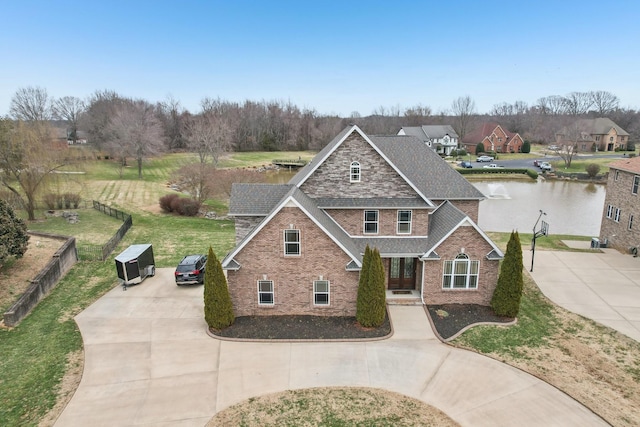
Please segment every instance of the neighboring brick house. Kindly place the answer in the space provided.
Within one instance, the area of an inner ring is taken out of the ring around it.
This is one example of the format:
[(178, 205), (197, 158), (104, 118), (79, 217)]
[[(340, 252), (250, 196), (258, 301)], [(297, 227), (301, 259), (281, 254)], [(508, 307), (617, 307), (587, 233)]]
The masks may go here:
[(517, 133), (510, 132), (498, 124), (493, 122), (489, 122), (482, 124), (472, 131), (464, 136), (462, 143), (468, 153), (476, 154), (476, 148), (479, 143), (483, 143), (485, 152), (510, 153), (516, 153), (521, 152), (523, 143), (522, 137)]
[(424, 126), (406, 127), (402, 127), (398, 133), (398, 135), (402, 135), (415, 136), (437, 152), (439, 154), (447, 156), (454, 150), (458, 149), (459, 139), (458, 135), (451, 125), (422, 125)]
[(380, 250), (386, 272), (387, 299), (405, 297), (427, 304), (468, 303), (488, 305), (497, 281), (499, 262), (504, 255), (477, 225), (478, 207), (484, 196), (422, 141), (412, 136), (367, 136), (356, 126), (349, 126), (338, 135), (286, 184), (233, 184), (229, 212), (236, 221), (236, 246), (223, 260), (236, 316), (297, 314), (337, 316), (355, 316), (358, 283), (365, 245)]
[(617, 160), (609, 165), (609, 173), (600, 232), (600, 241), (605, 242), (609, 246), (626, 253), (632, 252), (632, 248), (636, 248), (636, 255), (640, 248), (640, 157)]
[(595, 151), (594, 146), (600, 151), (606, 151), (625, 150), (629, 139), (629, 134), (614, 122), (607, 118), (597, 118), (595, 119), (579, 119), (571, 125), (565, 127), (556, 133), (556, 145), (561, 147), (564, 145), (577, 145), (577, 149), (582, 152), (589, 151)]

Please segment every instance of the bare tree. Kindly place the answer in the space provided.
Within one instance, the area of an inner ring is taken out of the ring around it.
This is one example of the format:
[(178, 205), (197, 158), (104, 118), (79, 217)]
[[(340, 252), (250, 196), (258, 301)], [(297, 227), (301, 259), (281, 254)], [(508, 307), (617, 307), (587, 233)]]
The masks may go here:
[(409, 126), (417, 126), (425, 124), (426, 120), (431, 116), (432, 112), (431, 108), (428, 106), (423, 106), (420, 104), (405, 109), (404, 116)]
[(79, 98), (71, 96), (65, 96), (54, 101), (52, 107), (53, 117), (57, 119), (67, 121), (68, 130), (67, 128), (68, 138), (71, 138), (74, 144), (76, 143), (78, 138), (77, 135), (79, 118), (85, 109), (85, 103)]
[(55, 148), (49, 124), (44, 121), (32, 121), (26, 122), (21, 120), (14, 122), (8, 119), (0, 119), (0, 183), (13, 193), (27, 212), (29, 220), (35, 220), (36, 197), (40, 189), (46, 182), (51, 173), (65, 164), (61, 151)]
[(103, 91), (97, 91), (89, 97), (86, 103), (86, 112), (81, 116), (79, 126), (88, 133), (90, 142), (94, 143), (99, 148), (109, 148), (108, 142), (113, 141), (113, 137), (109, 134), (110, 129), (109, 124), (116, 111), (126, 100), (114, 91), (105, 90)]
[(121, 105), (110, 120), (109, 129), (112, 138), (110, 142), (121, 151), (120, 156), (124, 163), (127, 156), (134, 157), (137, 163), (138, 171), (138, 178), (142, 178), (142, 165), (144, 158), (160, 153), (164, 148), (162, 127), (155, 115), (154, 107), (146, 101), (139, 100), (135, 101), (130, 100)]
[(604, 116), (610, 113), (615, 110), (619, 107), (619, 101), (618, 97), (611, 93), (606, 91), (593, 91), (589, 92), (592, 104), (600, 116)]
[(170, 96), (163, 102), (158, 104), (158, 116), (163, 126), (169, 150), (170, 149), (175, 149), (184, 148), (186, 144), (184, 133), (184, 123), (186, 114), (179, 101)]
[(582, 115), (587, 113), (593, 104), (592, 98), (589, 92), (571, 92), (565, 97), (566, 107), (566, 112), (571, 115), (577, 116), (578, 115)]
[(196, 163), (183, 166), (173, 173), (172, 177), (173, 181), (182, 191), (186, 191), (193, 198), (200, 202), (204, 201), (211, 196), (217, 184), (211, 178), (215, 173), (215, 167), (209, 164), (203, 163)]
[(453, 101), (451, 107), (452, 113), (455, 117), (455, 123), (454, 127), (458, 135), (460, 140), (462, 140), (469, 130), (472, 121), (476, 113), (476, 107), (474, 102), (469, 95), (459, 97)]
[(51, 101), (47, 92), (44, 88), (30, 86), (18, 89), (11, 100), (10, 109), (10, 113), (12, 117), (18, 120), (29, 121), (43, 121), (51, 119)]
[(187, 146), (198, 154), (201, 164), (207, 164), (210, 159), (215, 168), (218, 163), (220, 155), (230, 149), (230, 138), (231, 134), (230, 129), (226, 122), (222, 117), (211, 114), (204, 114), (195, 117), (188, 123), (186, 132)]
[(567, 100), (561, 96), (553, 95), (551, 96), (539, 98), (537, 102), (537, 106), (541, 114), (550, 115), (560, 115), (566, 113), (567, 104)]

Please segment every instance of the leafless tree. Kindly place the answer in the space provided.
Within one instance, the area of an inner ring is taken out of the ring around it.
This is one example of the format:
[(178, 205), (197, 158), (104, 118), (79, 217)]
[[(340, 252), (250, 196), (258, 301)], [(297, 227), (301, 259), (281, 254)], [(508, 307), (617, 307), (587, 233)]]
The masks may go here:
[(566, 111), (568, 114), (576, 116), (586, 114), (589, 110), (593, 104), (592, 98), (589, 92), (571, 92), (565, 97), (566, 103)]
[(116, 112), (125, 102), (125, 98), (119, 95), (114, 91), (107, 90), (97, 91), (89, 97), (86, 103), (86, 112), (81, 116), (79, 124), (80, 129), (86, 131), (89, 137), (89, 141), (96, 145), (99, 149), (106, 148), (110, 148), (108, 143), (114, 139), (109, 133), (110, 129), (109, 125), (112, 118)]
[(54, 101), (52, 107), (53, 118), (66, 121), (68, 128), (68, 135), (72, 140), (75, 145), (78, 139), (77, 135), (79, 118), (85, 109), (85, 103), (79, 98), (71, 96), (65, 96)]
[(565, 128), (566, 133), (560, 140), (554, 152), (561, 157), (565, 164), (565, 168), (571, 167), (572, 160), (578, 153), (578, 144), (581, 139), (591, 139), (588, 135), (583, 136), (577, 121), (574, 125)]
[(404, 112), (404, 116), (407, 121), (407, 125), (411, 126), (415, 126), (424, 125), (427, 119), (431, 116), (432, 112), (431, 108), (428, 106), (423, 106), (420, 104), (407, 108)]
[(215, 182), (210, 177), (215, 174), (215, 167), (209, 164), (203, 163), (196, 163), (183, 166), (173, 173), (172, 180), (181, 190), (187, 192), (193, 198), (202, 203), (211, 196), (216, 186)]
[(51, 101), (46, 89), (39, 87), (34, 87), (31, 86), (18, 89), (11, 99), (10, 109), (10, 113), (12, 117), (18, 120), (29, 121), (43, 121), (51, 119)]
[(551, 96), (539, 98), (537, 102), (537, 106), (541, 114), (550, 115), (558, 115), (566, 113), (567, 104), (567, 100), (561, 96), (553, 95)]
[(192, 118), (186, 125), (186, 134), (187, 146), (192, 150), (197, 153), (201, 164), (207, 164), (210, 160), (215, 168), (218, 163), (220, 155), (230, 149), (230, 129), (225, 120), (221, 117), (211, 113), (209, 114), (203, 114)]
[(158, 117), (163, 126), (167, 144), (169, 149), (178, 149), (186, 147), (186, 141), (184, 133), (184, 124), (185, 120), (188, 115), (180, 104), (181, 103), (170, 95), (164, 102), (158, 104)]
[(142, 165), (144, 158), (162, 152), (164, 147), (162, 127), (155, 114), (153, 106), (146, 101), (138, 100), (129, 100), (119, 107), (111, 119), (108, 127), (111, 138), (110, 143), (120, 151), (119, 155), (124, 162), (129, 155), (136, 159), (138, 170), (138, 178), (142, 178)]
[(615, 110), (619, 107), (619, 101), (618, 97), (611, 93), (606, 91), (593, 91), (589, 92), (592, 104), (600, 116), (604, 116), (610, 113)]
[(460, 140), (462, 140), (469, 130), (473, 119), (476, 113), (476, 107), (474, 102), (469, 95), (459, 97), (453, 101), (451, 107), (452, 113), (455, 117), (455, 123), (454, 127), (458, 135)]
[(0, 183), (13, 193), (27, 212), (29, 220), (35, 220), (36, 198), (39, 191), (45, 184), (51, 173), (65, 164), (61, 149), (57, 149), (53, 141), (50, 125), (45, 121), (20, 121), (14, 122), (8, 119), (0, 119)]

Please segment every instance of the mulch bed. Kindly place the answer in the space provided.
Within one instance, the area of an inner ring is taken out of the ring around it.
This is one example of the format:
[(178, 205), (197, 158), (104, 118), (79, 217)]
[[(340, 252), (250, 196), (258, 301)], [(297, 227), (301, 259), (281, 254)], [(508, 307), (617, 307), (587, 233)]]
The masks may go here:
[(428, 312), (437, 331), (441, 338), (447, 339), (455, 335), (467, 326), (482, 322), (503, 323), (510, 323), (515, 319), (505, 317), (497, 316), (490, 307), (472, 304), (449, 304), (447, 305), (431, 305), (427, 306)]
[[(293, 316), (247, 316), (237, 317), (233, 325), (222, 330), (210, 330), (215, 335), (221, 337), (254, 340), (262, 339), (303, 340), (344, 339), (349, 340), (366, 339), (384, 337), (391, 333), (391, 326), (387, 315), (382, 326), (378, 328), (363, 328), (357, 322), (355, 317), (311, 316), (307, 315)], [(452, 304), (448, 305), (430, 305), (426, 307), (438, 334), (444, 339), (450, 338), (467, 326), (482, 322), (509, 323), (515, 319), (502, 317), (495, 315), (490, 307), (471, 304)]]

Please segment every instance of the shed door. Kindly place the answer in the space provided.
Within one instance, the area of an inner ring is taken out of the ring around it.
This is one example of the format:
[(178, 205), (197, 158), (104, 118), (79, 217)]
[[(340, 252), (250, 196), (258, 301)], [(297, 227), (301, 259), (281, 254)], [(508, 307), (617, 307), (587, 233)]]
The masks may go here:
[(389, 262), (389, 280), (388, 289), (400, 289), (411, 290), (415, 289), (415, 280), (416, 262), (415, 258), (408, 257), (406, 258), (391, 258)]

